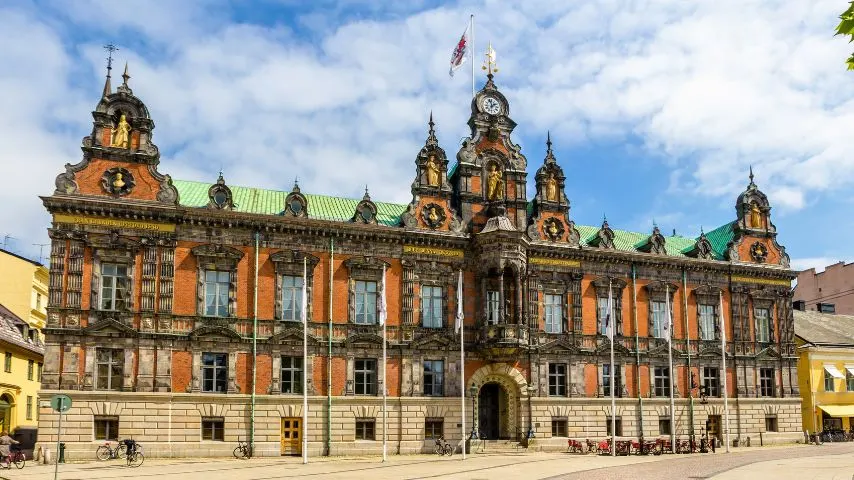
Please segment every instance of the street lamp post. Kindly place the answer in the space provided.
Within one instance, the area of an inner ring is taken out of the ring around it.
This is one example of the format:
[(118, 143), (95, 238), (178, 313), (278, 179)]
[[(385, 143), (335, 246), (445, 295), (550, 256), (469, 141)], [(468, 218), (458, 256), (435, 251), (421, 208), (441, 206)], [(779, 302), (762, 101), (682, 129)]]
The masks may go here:
[(473, 382), (469, 390), (470, 396), (472, 400), (472, 429), (470, 435), (470, 439), (473, 440), (477, 439), (477, 429), (476, 406), (475, 404), (476, 400), (476, 396), (478, 392), (476, 385)]

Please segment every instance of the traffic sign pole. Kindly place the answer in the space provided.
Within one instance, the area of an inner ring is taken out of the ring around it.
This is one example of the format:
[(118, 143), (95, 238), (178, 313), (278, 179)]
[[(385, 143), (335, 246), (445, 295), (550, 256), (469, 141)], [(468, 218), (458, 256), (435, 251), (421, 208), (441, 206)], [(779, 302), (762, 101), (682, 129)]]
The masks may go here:
[(58, 472), (60, 448), (60, 438), (62, 423), (62, 419), (64, 407), (64, 398), (59, 396), (58, 401), (58, 408), (57, 408), (59, 415), (58, 427), (57, 436), (57, 445), (55, 455), (55, 471), (54, 480), (58, 480)]

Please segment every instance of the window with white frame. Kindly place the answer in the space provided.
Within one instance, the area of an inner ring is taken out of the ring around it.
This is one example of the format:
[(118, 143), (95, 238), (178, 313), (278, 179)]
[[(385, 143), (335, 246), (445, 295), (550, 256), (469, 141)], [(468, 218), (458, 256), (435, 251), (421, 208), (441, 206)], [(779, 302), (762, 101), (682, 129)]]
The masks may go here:
[(371, 281), (357, 280), (355, 283), (355, 323), (360, 324), (372, 325), (377, 323), (377, 282)]
[(544, 304), (545, 314), (545, 333), (562, 333), (563, 315), (563, 295), (555, 294), (545, 294)]
[(671, 383), (669, 367), (665, 367), (654, 367), (653, 371), (654, 375), (654, 392), (656, 397), (669, 397), (671, 393)]
[(771, 330), (770, 321), (770, 311), (766, 308), (756, 308), (754, 312), (755, 314), (757, 326), (756, 337), (756, 341), (762, 343), (766, 343), (770, 342), (770, 334)]
[[(611, 363), (602, 364), (602, 374), (603, 396), (611, 396)], [(617, 385), (613, 395), (620, 398), (622, 394), (622, 389), (621, 366), (618, 364), (614, 364), (614, 384)]]
[(101, 390), (121, 390), (123, 385), (124, 350), (120, 349), (96, 348), (96, 389)]
[(128, 265), (111, 263), (101, 263), (101, 299), (100, 304), (101, 310), (119, 311), (127, 309), (127, 296), (130, 280), (128, 276)]
[(428, 328), (443, 328), (443, 290), (441, 286), (426, 285), (422, 285), (421, 290), (421, 314), (422, 326)]
[(716, 307), (713, 305), (700, 304), (698, 307), (698, 313), (701, 336), (701, 340), (715, 340), (715, 329)]
[(303, 297), (302, 299), (303, 283), (303, 278), (298, 276), (282, 275), (282, 319), (286, 321), (302, 321)]
[(491, 290), (487, 292), (487, 323), (491, 324), (495, 324), (499, 323), (500, 313), (500, 305), (499, 292), (497, 291)]
[[(603, 335), (607, 335), (607, 323), (606, 325), (608, 315), (612, 313), (609, 309), (608, 297), (601, 297), (597, 297), (597, 314), (598, 326), (597, 330), (599, 334)], [(612, 307), (613, 310), (613, 304)]]
[(824, 371), (824, 390), (827, 392), (835, 392), (834, 383), (834, 377), (826, 368)]
[(230, 272), (226, 271), (210, 270), (204, 270), (204, 276), (205, 316), (220, 317), (229, 317), (229, 293), (231, 284), (230, 279)]
[(662, 301), (650, 301), (651, 308), (653, 332), (652, 333), (655, 338), (665, 338), (667, 333), (665, 329), (667, 319), (666, 318), (666, 302)]

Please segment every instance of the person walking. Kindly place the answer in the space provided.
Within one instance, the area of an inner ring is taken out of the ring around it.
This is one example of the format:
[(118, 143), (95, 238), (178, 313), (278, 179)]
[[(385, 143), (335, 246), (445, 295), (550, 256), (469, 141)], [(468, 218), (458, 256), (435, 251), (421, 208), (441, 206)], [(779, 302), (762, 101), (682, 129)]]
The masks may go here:
[(19, 442), (10, 437), (7, 431), (3, 431), (0, 435), (0, 465), (4, 466), (4, 468), (11, 468), (11, 457), (10, 446), (14, 444), (19, 444)]

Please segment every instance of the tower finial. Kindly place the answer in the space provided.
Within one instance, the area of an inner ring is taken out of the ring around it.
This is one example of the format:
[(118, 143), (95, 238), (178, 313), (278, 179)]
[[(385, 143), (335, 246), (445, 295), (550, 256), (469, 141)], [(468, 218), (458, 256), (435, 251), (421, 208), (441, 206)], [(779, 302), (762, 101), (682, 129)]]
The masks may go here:
[(749, 170), (749, 181), (750, 181), (749, 185), (755, 185), (754, 180), (754, 173), (753, 175), (752, 165), (750, 165)]
[(107, 71), (106, 78), (103, 90), (103, 96), (106, 97), (112, 93), (111, 82), (112, 56), (114, 52), (120, 50), (114, 44), (110, 43), (102, 47), (108, 51), (107, 66)]
[(128, 63), (126, 62), (122, 76), (123, 80), (123, 85), (126, 86), (130, 76), (128, 72)]
[(426, 141), (426, 145), (438, 145), (438, 141), (435, 134), (435, 124), (433, 120), (433, 114), (431, 109), (429, 118), (428, 127), (428, 136)]
[(547, 152), (551, 152), (552, 150), (552, 143), (550, 139), (550, 131), (547, 131), (547, 143), (546, 141), (547, 148)]
[(494, 74), (498, 72), (498, 69), (496, 65), (496, 53), (489, 41), (488, 47), (485, 53), (485, 58), (482, 70), (487, 71), (487, 76), (490, 82), (492, 79)]

